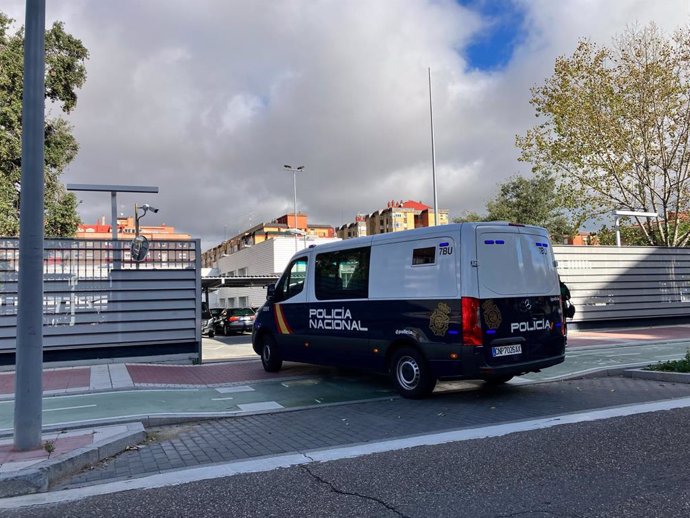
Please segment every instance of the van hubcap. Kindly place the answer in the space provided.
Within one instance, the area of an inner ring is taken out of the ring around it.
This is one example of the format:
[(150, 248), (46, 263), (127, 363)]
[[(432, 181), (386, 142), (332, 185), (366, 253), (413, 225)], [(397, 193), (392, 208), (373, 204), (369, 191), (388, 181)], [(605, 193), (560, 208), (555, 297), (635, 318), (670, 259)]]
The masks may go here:
[(411, 390), (417, 387), (420, 379), (420, 369), (418, 364), (414, 358), (408, 356), (404, 356), (398, 362), (396, 372), (398, 382), (400, 386), (407, 390)]
[(263, 358), (265, 362), (268, 362), (270, 360), (271, 354), (270, 346), (268, 344), (264, 344), (263, 351)]

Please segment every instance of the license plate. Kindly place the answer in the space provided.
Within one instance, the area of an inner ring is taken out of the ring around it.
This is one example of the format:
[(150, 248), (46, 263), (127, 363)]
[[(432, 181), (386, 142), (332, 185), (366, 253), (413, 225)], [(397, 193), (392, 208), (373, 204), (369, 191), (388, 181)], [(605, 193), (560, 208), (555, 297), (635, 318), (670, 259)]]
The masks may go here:
[(521, 348), (521, 344), (514, 344), (516, 345), (511, 345), (492, 347), (492, 357), (499, 357), (504, 356), (521, 354), (522, 352)]

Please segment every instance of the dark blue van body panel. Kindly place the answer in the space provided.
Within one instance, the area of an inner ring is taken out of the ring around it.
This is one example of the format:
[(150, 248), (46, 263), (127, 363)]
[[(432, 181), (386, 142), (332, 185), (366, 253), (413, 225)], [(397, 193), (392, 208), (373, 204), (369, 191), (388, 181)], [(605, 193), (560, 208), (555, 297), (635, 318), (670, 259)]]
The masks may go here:
[[(436, 377), (442, 379), (477, 379), (499, 374), (522, 374), (562, 362), (564, 358), (565, 340), (561, 328), (560, 299), (547, 296), (481, 300), (480, 310), (483, 338), (483, 346), (464, 345), (462, 333), (462, 312), (460, 300), (350, 300), (308, 303), (267, 303), (258, 312), (254, 326), (253, 343), (258, 348), (257, 336), (269, 332), (279, 344), (282, 360), (370, 369), (386, 373), (390, 349), (404, 343), (416, 347), (423, 353)], [(519, 353), (504, 347), (519, 345)], [(494, 355), (497, 350), (511, 352), (501, 356)]]

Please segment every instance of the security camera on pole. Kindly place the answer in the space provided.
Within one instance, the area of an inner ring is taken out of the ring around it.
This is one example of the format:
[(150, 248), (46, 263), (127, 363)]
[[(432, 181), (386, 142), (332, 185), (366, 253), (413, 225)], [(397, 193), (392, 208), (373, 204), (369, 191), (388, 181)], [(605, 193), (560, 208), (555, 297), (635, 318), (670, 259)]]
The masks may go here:
[[(146, 258), (149, 247), (149, 244), (147, 238), (139, 235), (140, 226), (139, 222), (149, 211), (156, 213), (160, 210), (148, 204), (146, 204), (139, 206), (135, 204), (135, 237), (132, 242), (130, 249), (132, 260), (137, 262), (137, 263), (142, 261)], [(143, 211), (140, 217), (139, 210)]]

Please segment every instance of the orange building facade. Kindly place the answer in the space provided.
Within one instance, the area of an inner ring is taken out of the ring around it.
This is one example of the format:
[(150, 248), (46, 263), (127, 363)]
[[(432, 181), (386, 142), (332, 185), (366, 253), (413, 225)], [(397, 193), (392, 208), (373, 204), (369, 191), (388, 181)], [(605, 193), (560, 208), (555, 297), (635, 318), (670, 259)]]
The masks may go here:
[[(164, 225), (154, 226), (140, 225), (139, 234), (146, 237), (149, 240), (190, 240), (192, 235), (184, 233), (176, 232), (174, 227)], [(112, 229), (111, 224), (105, 222), (105, 216), (97, 224), (80, 224), (75, 235), (75, 239), (101, 239), (108, 240), (112, 239)], [(136, 232), (135, 217), (117, 217), (117, 240), (132, 240), (135, 236)]]

